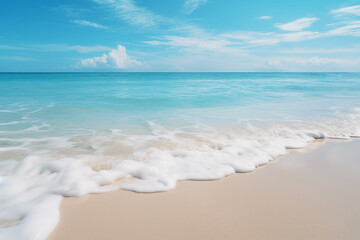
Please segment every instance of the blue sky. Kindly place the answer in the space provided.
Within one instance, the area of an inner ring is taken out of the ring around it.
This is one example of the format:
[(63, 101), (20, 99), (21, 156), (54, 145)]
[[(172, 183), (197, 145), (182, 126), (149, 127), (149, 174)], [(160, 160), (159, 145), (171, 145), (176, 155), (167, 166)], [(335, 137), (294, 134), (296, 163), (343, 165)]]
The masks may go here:
[(360, 71), (360, 1), (310, 0), (295, 1), (283, 0), (274, 1), (264, 0), (74, 0), (1, 0), (0, 5), (0, 71), (54, 71), (58, 72), (89, 71)]

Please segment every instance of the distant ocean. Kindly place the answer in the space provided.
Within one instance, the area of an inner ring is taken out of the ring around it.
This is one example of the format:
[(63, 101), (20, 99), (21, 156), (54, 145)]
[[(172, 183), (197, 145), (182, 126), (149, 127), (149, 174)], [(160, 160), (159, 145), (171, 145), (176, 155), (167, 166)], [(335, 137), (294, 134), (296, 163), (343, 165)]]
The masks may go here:
[[(166, 191), (175, 187), (177, 181), (189, 179), (202, 180), (219, 179), (236, 172), (248, 172), (280, 155), (285, 154), (287, 149), (302, 148), (315, 139), (333, 138), (348, 139), (360, 136), (360, 73), (0, 73), (0, 239), (45, 239), (57, 224), (59, 217), (59, 205), (63, 196), (79, 196), (89, 193), (99, 193), (120, 188), (140, 192)], [(116, 179), (127, 179), (126, 183), (111, 185)]]

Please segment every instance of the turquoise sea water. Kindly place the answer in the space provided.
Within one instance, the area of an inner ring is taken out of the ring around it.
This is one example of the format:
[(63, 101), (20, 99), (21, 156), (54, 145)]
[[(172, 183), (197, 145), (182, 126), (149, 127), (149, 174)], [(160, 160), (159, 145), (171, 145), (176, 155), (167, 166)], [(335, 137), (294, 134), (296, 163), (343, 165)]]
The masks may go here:
[[(248, 172), (293, 148), (300, 148), (317, 138), (350, 138), (360, 136), (360, 73), (0, 73), (0, 234), (11, 239), (28, 239), (37, 234), (45, 238), (56, 225), (58, 218), (58, 207), (62, 196), (80, 196), (88, 193), (101, 192), (121, 188), (141, 192), (165, 191), (175, 187), (177, 180), (194, 179), (201, 180), (218, 179), (236, 172)], [(107, 185), (119, 179), (133, 176), (134, 180), (120, 186)]]
[[(105, 131), (112, 128), (116, 128), (131, 132), (146, 128), (147, 122), (152, 121), (168, 126), (175, 125), (185, 125), (200, 121), (222, 125), (222, 120), (231, 125), (244, 120), (282, 120), (291, 119), (295, 120), (326, 117), (338, 110), (346, 111), (359, 105), (360, 93), (360, 74), (354, 73), (38, 73), (24, 73), (22, 74), (0, 74), (0, 112), (1, 130), (15, 129), (20, 130), (28, 127), (35, 126), (35, 122), (48, 124), (55, 128), (87, 128), (99, 131)], [(28, 115), (28, 119), (22, 118)]]

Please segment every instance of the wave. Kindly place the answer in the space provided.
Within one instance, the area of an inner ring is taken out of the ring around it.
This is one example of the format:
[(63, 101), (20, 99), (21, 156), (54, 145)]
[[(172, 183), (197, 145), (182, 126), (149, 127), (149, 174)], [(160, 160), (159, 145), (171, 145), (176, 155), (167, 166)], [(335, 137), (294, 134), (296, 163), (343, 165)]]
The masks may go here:
[[(217, 128), (200, 124), (170, 129), (152, 122), (148, 122), (151, 134), (126, 135), (119, 129), (111, 129), (105, 134), (78, 134), (56, 137), (45, 137), (36, 139), (24, 138), (2, 138), (0, 141), (9, 141), (8, 146), (3, 148), (2, 153), (22, 148), (26, 155), (19, 160), (8, 158), (0, 162), (0, 235), (6, 239), (45, 239), (55, 227), (59, 219), (59, 205), (63, 197), (74, 196), (82, 196), (89, 193), (101, 193), (122, 188), (137, 192), (156, 192), (170, 190), (176, 186), (177, 181), (186, 180), (213, 180), (222, 178), (235, 173), (249, 172), (287, 152), (288, 149), (303, 148), (316, 139), (340, 138), (347, 139), (360, 136), (360, 109), (355, 109), (354, 113), (344, 116), (342, 120), (334, 119), (318, 122), (307, 122), (301, 121), (257, 126), (250, 124), (237, 128)], [(128, 180), (114, 184), (120, 179)], [(40, 126), (30, 130), (38, 131)]]

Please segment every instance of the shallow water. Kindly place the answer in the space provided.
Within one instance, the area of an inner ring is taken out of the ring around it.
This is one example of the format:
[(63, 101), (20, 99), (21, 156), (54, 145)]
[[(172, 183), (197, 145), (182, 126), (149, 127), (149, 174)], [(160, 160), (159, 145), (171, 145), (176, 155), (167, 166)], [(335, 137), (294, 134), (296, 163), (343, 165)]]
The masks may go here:
[[(177, 180), (194, 179), (201, 180), (218, 179), (233, 173), (250, 171), (284, 153), (287, 149), (303, 147), (316, 138), (352, 138), (360, 135), (360, 74), (356, 73), (35, 73), (9, 74), (1, 73), (0, 81), (0, 234), (10, 239), (44, 239), (55, 226), (58, 220), (58, 206), (63, 196), (79, 196), (89, 193), (108, 191), (119, 188), (142, 192), (165, 191), (175, 187)], [(134, 180), (120, 186), (108, 185), (117, 179), (134, 177)]]

